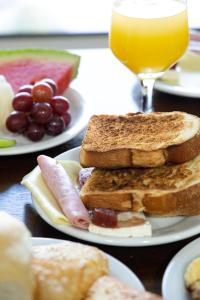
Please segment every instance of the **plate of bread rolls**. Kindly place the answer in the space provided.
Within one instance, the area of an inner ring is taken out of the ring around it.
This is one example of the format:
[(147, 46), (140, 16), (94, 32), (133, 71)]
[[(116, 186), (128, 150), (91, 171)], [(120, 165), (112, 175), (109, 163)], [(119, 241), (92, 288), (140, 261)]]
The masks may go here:
[(10, 215), (1, 211), (0, 214), (0, 255), (1, 259), (0, 270), (0, 299), (5, 300), (99, 300), (97, 299), (105, 300), (114, 299), (117, 294), (120, 300), (137, 299), (161, 300), (161, 297), (145, 291), (142, 284), (135, 274), (119, 261), (95, 247), (85, 245), (68, 241), (42, 238), (31, 238), (31, 234), (25, 225)]

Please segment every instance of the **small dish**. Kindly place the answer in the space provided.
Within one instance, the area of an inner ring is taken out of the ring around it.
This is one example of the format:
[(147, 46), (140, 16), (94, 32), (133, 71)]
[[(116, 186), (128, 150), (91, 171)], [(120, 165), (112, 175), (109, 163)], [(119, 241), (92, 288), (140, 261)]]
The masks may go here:
[(190, 300), (191, 298), (185, 287), (184, 280), (184, 275), (187, 267), (192, 260), (198, 257), (200, 257), (200, 238), (198, 238), (193, 241), (180, 250), (173, 258), (170, 262), (165, 271), (162, 282), (162, 293), (165, 300), (179, 299), (184, 300)]

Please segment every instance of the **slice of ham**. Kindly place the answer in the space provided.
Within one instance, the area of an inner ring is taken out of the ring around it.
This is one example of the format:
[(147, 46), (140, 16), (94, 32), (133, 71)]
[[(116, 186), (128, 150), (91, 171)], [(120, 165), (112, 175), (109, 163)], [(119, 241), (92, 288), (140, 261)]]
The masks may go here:
[(89, 215), (87, 210), (84, 206), (78, 194), (69, 177), (65, 171), (61, 164), (57, 163), (55, 159), (44, 155), (40, 155), (37, 159), (41, 172), (43, 178), (48, 187), (56, 199), (58, 204), (66, 217), (69, 219), (70, 223), (76, 227), (85, 229), (88, 228), (90, 221)]

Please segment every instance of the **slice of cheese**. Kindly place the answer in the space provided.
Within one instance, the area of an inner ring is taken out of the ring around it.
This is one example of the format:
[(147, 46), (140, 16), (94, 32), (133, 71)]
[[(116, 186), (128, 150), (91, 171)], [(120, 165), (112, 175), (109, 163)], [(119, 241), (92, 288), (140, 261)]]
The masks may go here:
[[(51, 221), (53, 224), (62, 225), (68, 225), (69, 222), (66, 216), (62, 212), (55, 198), (47, 186), (45, 182), (42, 177), (41, 172), (39, 167), (36, 167), (33, 171), (28, 174), (23, 178), (21, 183), (29, 189), (37, 205), (41, 208)], [(78, 178), (79, 172), (81, 168), (80, 164), (75, 161), (65, 160), (67, 161), (59, 161), (62, 165), (76, 188), (78, 185)]]
[(193, 93), (199, 93), (199, 89), (200, 69), (200, 55), (195, 53), (191, 51), (187, 51), (182, 57), (179, 61), (176, 67), (176, 69), (170, 69), (164, 73), (162, 77), (158, 80), (160, 80), (169, 85), (174, 86), (178, 86), (188, 90), (192, 89)]

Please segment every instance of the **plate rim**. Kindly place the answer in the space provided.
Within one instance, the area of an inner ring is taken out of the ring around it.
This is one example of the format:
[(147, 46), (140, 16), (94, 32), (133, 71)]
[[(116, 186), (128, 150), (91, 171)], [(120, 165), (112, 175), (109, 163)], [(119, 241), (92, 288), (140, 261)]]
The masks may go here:
[[(38, 146), (37, 142), (35, 143), (33, 142), (27, 145), (22, 145), (22, 151), (20, 151), (20, 147), (0, 148), (0, 157), (2, 156), (6, 156), (19, 155), (37, 152), (53, 148), (69, 141), (80, 133), (87, 125), (89, 118), (91, 114), (91, 110), (88, 104), (83, 97), (75, 88), (69, 87), (68, 88), (63, 95), (66, 95), (71, 92), (73, 98), (74, 96), (82, 109), (82, 113), (80, 116), (80, 120), (71, 127), (59, 135), (55, 136), (43, 141), (39, 141), (40, 145)], [(15, 138), (11, 133), (10, 138)], [(73, 129), (72, 133), (69, 132)], [(9, 132), (8, 134), (8, 138), (9, 136)]]
[[(168, 283), (168, 279), (170, 275), (171, 271), (173, 271), (173, 267), (178, 259), (182, 256), (186, 258), (185, 259), (183, 263), (181, 265), (182, 268), (187, 266), (191, 261), (193, 259), (198, 256), (196, 255), (188, 255), (188, 251), (190, 251), (190, 249), (199, 244), (200, 246), (200, 237), (197, 238), (187, 244), (174, 255), (168, 264), (164, 272), (161, 285), (161, 289), (163, 297), (167, 300), (171, 300), (168, 298), (167, 299), (168, 292), (167, 292), (169, 284)], [(200, 256), (200, 250), (198, 250), (199, 249), (198, 247), (196, 248), (198, 252), (199, 258)], [(187, 293), (186, 289), (185, 292)], [(183, 276), (182, 278), (184, 280)], [(184, 277), (184, 274), (182, 274), (183, 275)], [(190, 299), (189, 297), (188, 300)]]
[[(92, 233), (86, 232), (83, 230), (71, 227), (65, 227), (65, 230), (63, 229), (64, 225), (56, 225), (51, 222), (43, 211), (36, 203), (32, 196), (32, 201), (38, 213), (42, 219), (51, 226), (57, 230), (63, 232), (63, 233), (85, 241), (100, 244), (112, 246), (133, 247), (139, 247), (159, 245), (171, 243), (191, 237), (199, 233), (200, 231), (200, 224), (194, 228), (190, 228), (183, 233), (181, 235), (180, 232), (172, 234), (163, 238), (160, 236), (145, 237), (137, 238), (119, 238), (103, 236)], [(67, 154), (77, 155), (81, 147), (76, 147), (62, 153), (56, 156), (55, 158), (58, 159), (62, 158), (63, 155)], [(188, 217), (191, 218), (193, 217)]]
[[(174, 84), (174, 85), (162, 80), (161, 77), (156, 80), (154, 85), (154, 89), (161, 92), (178, 96), (192, 98), (200, 98), (200, 89), (193, 89), (193, 87), (190, 87), (182, 86), (178, 84)], [(184, 60), (186, 56), (187, 57), (192, 54), (194, 55), (195, 51), (192, 51), (192, 49), (188, 49), (185, 53), (180, 59), (180, 60)], [(200, 57), (198, 54), (199, 59), (200, 61)], [(183, 71), (179, 70), (181, 71), (179, 72), (185, 72)], [(170, 70), (166, 70), (166, 72)], [(179, 65), (179, 62), (178, 63)]]
[(171, 85), (166, 83), (159, 79), (157, 79), (154, 86), (154, 89), (160, 92), (164, 92), (165, 93), (174, 95), (179, 96), (191, 98), (200, 98), (200, 91), (199, 89), (199, 93), (195, 92), (192, 92), (192, 89), (189, 91), (183, 87), (182, 87), (178, 85)]
[[(104, 252), (108, 257), (109, 264), (111, 264), (111, 263), (116, 265), (116, 264), (121, 268), (123, 268), (126, 273), (127, 271), (130, 277), (131, 275), (133, 282), (134, 280), (133, 288), (135, 284), (137, 286), (136, 289), (141, 291), (145, 291), (145, 288), (142, 282), (139, 278), (134, 272), (134, 271), (130, 269), (127, 265), (115, 257), (102, 250), (98, 248), (100, 250)], [(32, 244), (34, 247), (34, 243), (38, 241), (39, 243), (45, 241), (50, 244), (51, 243), (61, 243), (69, 240), (65, 239), (50, 238), (42, 237), (31, 237)], [(75, 243), (77, 242), (72, 242)], [(129, 282), (128, 284), (130, 285)]]

